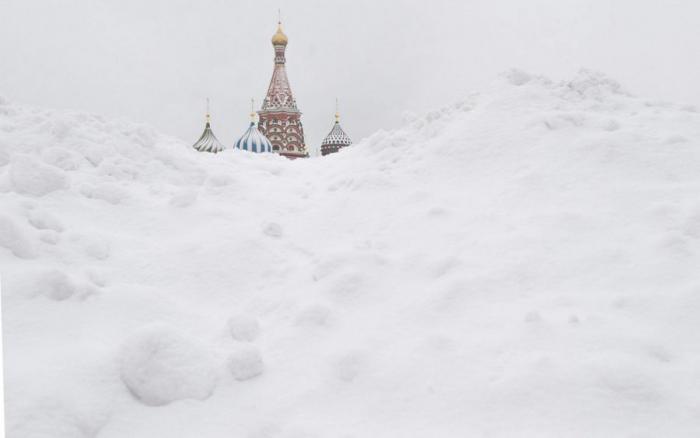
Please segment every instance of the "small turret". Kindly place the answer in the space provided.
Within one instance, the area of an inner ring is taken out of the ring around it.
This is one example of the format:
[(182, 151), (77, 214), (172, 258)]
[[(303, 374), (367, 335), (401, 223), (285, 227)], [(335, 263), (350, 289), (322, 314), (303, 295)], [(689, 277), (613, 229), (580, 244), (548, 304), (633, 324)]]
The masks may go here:
[(254, 110), (254, 100), (251, 98), (251, 111), (250, 115), (251, 119), (249, 127), (241, 137), (235, 144), (235, 148), (252, 152), (259, 153), (272, 152), (272, 146), (269, 140), (258, 129), (256, 125), (256, 114)]
[(204, 131), (193, 147), (195, 150), (202, 152), (218, 153), (224, 150), (224, 146), (215, 136), (211, 128), (209, 106), (209, 99), (207, 99), (206, 123)]
[(321, 152), (322, 156), (337, 152), (340, 149), (351, 145), (352, 141), (339, 124), (340, 116), (338, 109), (338, 102), (336, 98), (336, 104), (335, 123), (328, 135), (326, 136), (321, 145)]

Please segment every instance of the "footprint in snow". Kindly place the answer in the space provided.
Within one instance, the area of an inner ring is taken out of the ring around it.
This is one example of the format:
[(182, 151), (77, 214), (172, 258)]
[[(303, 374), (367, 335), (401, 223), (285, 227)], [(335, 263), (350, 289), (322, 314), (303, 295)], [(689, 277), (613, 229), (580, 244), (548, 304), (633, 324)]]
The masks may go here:
[(277, 223), (271, 222), (266, 224), (263, 228), (263, 233), (268, 236), (274, 238), (281, 238), (284, 234), (282, 226)]
[(89, 297), (98, 293), (98, 288), (91, 284), (81, 281), (70, 275), (62, 271), (53, 269), (43, 272), (37, 276), (28, 294), (33, 297), (41, 296), (56, 301), (64, 301), (70, 299), (84, 300)]
[(262, 357), (258, 349), (248, 345), (239, 347), (229, 356), (227, 363), (229, 371), (236, 380), (242, 381), (251, 379), (263, 373), (264, 365)]
[(24, 259), (31, 259), (36, 257), (37, 255), (33, 242), (29, 238), (22, 227), (19, 226), (10, 216), (0, 215), (0, 248), (5, 248), (17, 257)]
[(366, 368), (366, 358), (361, 352), (349, 352), (332, 361), (332, 368), (335, 376), (340, 380), (346, 382), (351, 382), (357, 379)]
[(43, 242), (50, 245), (56, 245), (60, 240), (60, 235), (56, 232), (52, 230), (44, 230), (39, 233), (39, 239)]
[(535, 311), (531, 311), (526, 314), (524, 319), (526, 323), (534, 324), (538, 323), (542, 323), (543, 319), (539, 312)]
[(35, 228), (39, 230), (51, 230), (57, 232), (62, 232), (65, 228), (61, 222), (57, 217), (45, 210), (39, 209), (31, 209), (27, 216), (28, 222)]
[(330, 324), (332, 310), (327, 306), (317, 304), (309, 306), (300, 311), (296, 319), (296, 325), (304, 327), (324, 327)]
[(87, 244), (84, 249), (86, 254), (91, 257), (98, 260), (105, 260), (110, 257), (111, 250), (110, 246), (108, 242), (103, 240), (96, 240)]
[(260, 327), (257, 319), (246, 315), (237, 315), (230, 318), (227, 322), (228, 329), (231, 336), (234, 340), (245, 342), (251, 342), (257, 339), (260, 333)]
[(196, 191), (192, 190), (186, 190), (172, 197), (169, 202), (169, 206), (180, 208), (185, 208), (191, 206), (197, 199), (198, 195)]

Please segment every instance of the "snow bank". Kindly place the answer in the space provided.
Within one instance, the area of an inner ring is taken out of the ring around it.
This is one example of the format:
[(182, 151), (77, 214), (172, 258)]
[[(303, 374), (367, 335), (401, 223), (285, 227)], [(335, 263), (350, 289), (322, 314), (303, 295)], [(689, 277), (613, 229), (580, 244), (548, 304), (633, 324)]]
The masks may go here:
[(216, 156), (194, 152), (187, 143), (159, 134), (147, 126), (85, 114), (0, 104), (0, 269), (2, 273), (8, 436), (97, 436), (101, 438), (174, 436), (241, 437), (340, 436), (422, 437), (503, 436), (571, 437), (644, 436), (695, 437), (700, 426), (696, 402), (700, 389), (696, 333), (700, 302), (700, 115), (694, 107), (644, 100), (602, 74), (586, 71), (562, 82), (512, 69), (481, 93), (423, 115), (407, 115), (404, 127), (377, 133), (332, 156), (293, 161), (230, 150)]

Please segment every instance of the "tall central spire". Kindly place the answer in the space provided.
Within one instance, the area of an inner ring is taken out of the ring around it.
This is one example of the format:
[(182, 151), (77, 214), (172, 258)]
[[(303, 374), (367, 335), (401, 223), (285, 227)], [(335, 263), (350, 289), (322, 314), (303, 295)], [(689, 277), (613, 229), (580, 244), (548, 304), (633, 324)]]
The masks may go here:
[(272, 42), (275, 53), (273, 75), (268, 90), (267, 95), (263, 103), (263, 110), (286, 108), (297, 110), (295, 101), (288, 80), (286, 70), (286, 60), (285, 53), (288, 42), (287, 36), (283, 33), (280, 21), (277, 31), (272, 38)]
[(303, 127), (301, 121), (301, 113), (298, 108), (289, 83), (286, 71), (286, 59), (285, 55), (288, 39), (282, 29), (281, 19), (276, 32), (271, 40), (275, 52), (273, 73), (267, 93), (262, 105), (258, 126), (259, 130), (269, 139), (273, 146), (273, 151), (290, 158), (308, 157), (304, 140)]

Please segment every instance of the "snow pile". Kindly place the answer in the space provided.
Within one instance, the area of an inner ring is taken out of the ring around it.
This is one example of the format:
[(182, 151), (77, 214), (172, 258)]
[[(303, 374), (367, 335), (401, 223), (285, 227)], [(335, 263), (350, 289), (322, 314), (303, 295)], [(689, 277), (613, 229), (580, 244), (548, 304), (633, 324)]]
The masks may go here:
[(615, 81), (588, 70), (561, 82), (515, 70), (506, 73), (486, 91), (424, 116), (410, 116), (402, 129), (379, 132), (348, 149), (327, 157), (293, 161), (230, 150), (218, 155), (197, 153), (187, 145), (144, 126), (82, 113), (39, 110), (0, 102), (0, 246), (8, 435), (12, 437), (146, 437), (167, 436), (240, 437), (695, 436), (700, 424), (700, 355), (696, 333), (700, 300), (700, 112), (694, 107), (647, 101), (629, 94)]

